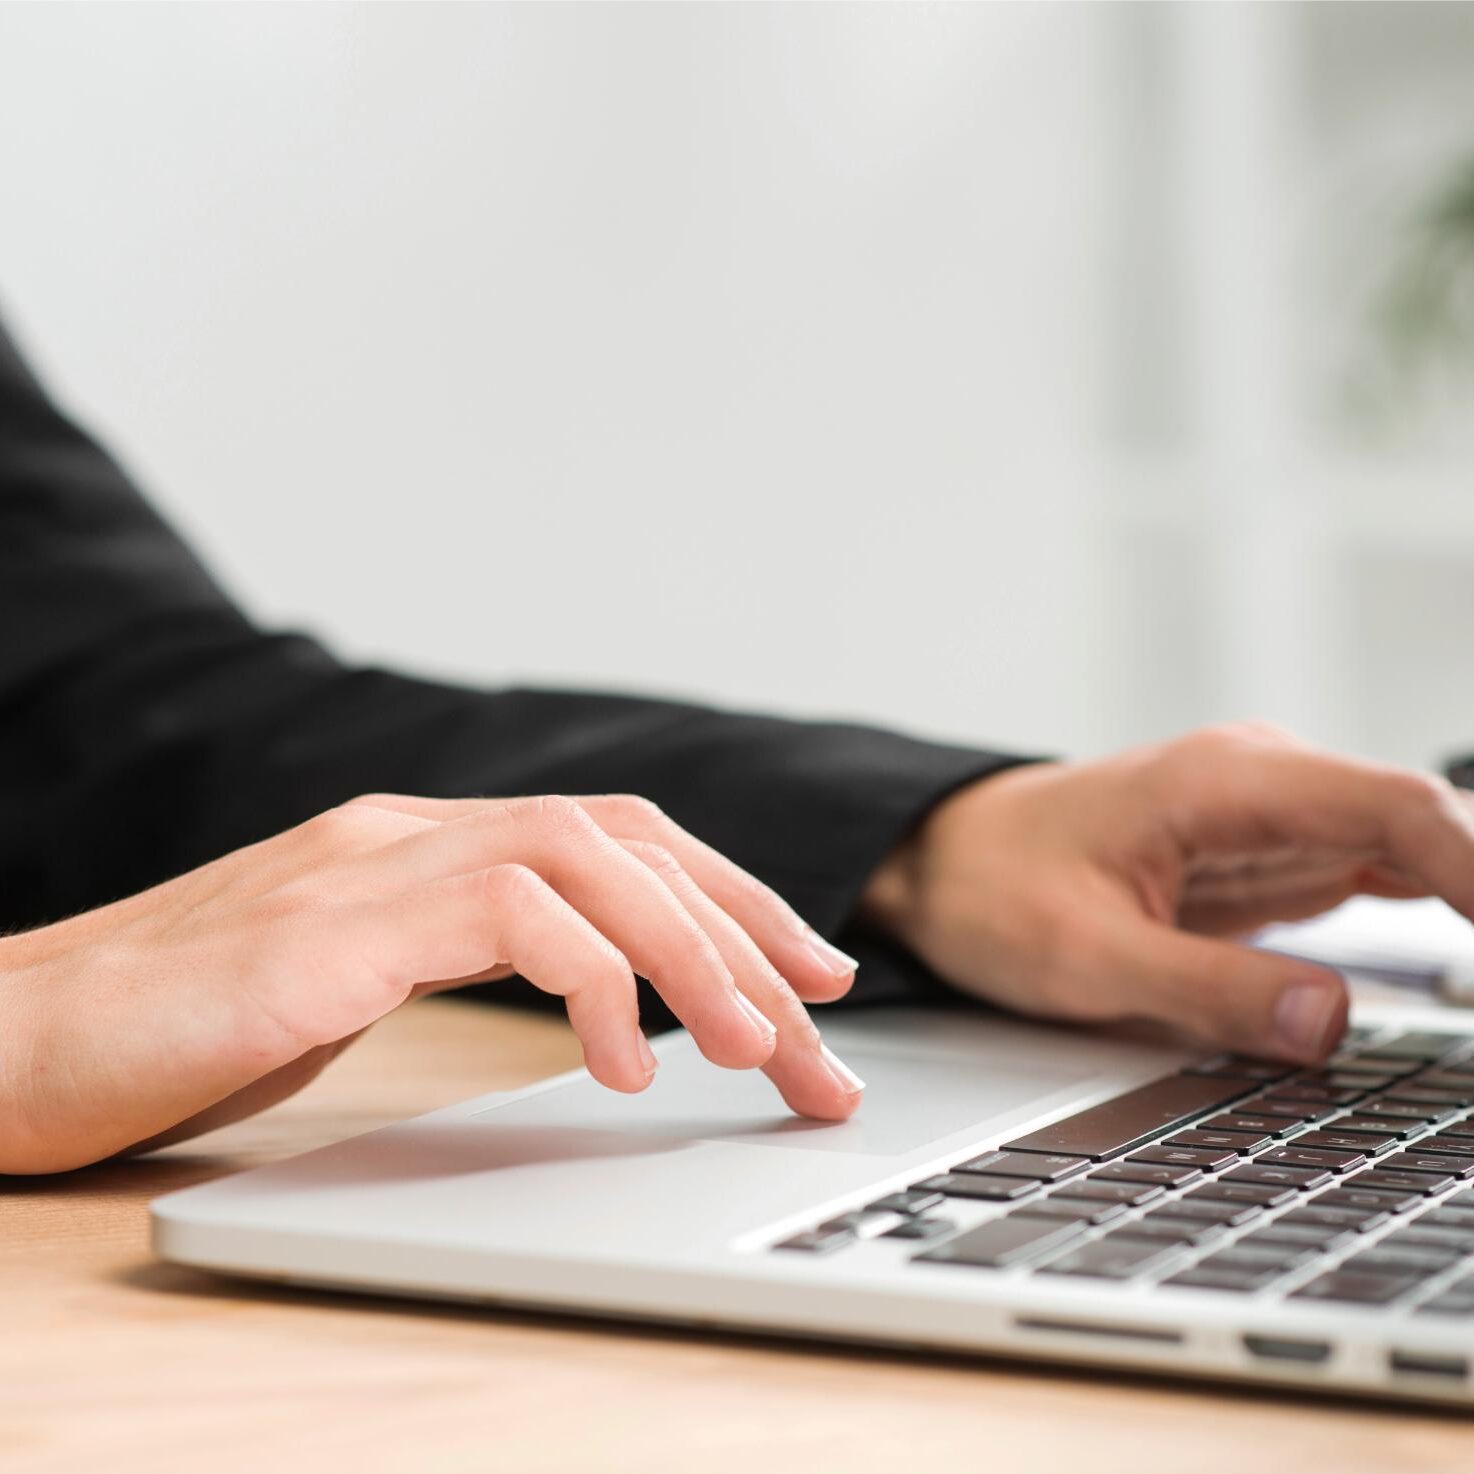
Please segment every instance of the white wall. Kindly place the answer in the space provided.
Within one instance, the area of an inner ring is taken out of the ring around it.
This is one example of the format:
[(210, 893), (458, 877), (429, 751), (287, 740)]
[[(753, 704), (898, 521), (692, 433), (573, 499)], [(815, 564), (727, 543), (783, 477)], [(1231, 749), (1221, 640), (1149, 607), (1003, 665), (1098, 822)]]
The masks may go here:
[[(310, 624), (351, 652), (495, 682), (512, 677), (677, 691), (798, 712), (841, 712), (1029, 748), (1094, 749), (1304, 688), (1292, 667), (1223, 641), (1224, 604), (1203, 592), (1234, 572), (1202, 576), (1203, 524), (1158, 514), (1135, 477), (1144, 446), (1190, 506), (1215, 504), (1194, 478), (1194, 380), (1176, 309), (1196, 291), (1170, 228), (1182, 163), (1163, 136), (1176, 54), (1159, 18), (1115, 6), (381, 6), (0, 6), (0, 299), (60, 393), (107, 437), (263, 618)], [(1338, 741), (1362, 737), (1346, 703), (1308, 707), (1301, 722)], [(1382, 745), (1421, 756), (1453, 733), (1398, 729)]]

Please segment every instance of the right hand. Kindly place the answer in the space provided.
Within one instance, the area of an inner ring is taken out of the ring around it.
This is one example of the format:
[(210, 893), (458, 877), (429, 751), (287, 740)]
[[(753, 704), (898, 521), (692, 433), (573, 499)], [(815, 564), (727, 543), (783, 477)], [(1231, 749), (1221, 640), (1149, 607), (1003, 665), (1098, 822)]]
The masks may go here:
[(384, 795), (360, 799), (127, 900), (0, 943), (0, 1173), (53, 1172), (185, 1138), (262, 1109), (300, 1088), (360, 1032), (411, 996), (520, 973), (541, 989), (563, 996), (592, 1077), (619, 1091), (644, 1090), (657, 1065), (638, 1023), (634, 974), (649, 978), (710, 1061), (732, 1069), (763, 1068), (794, 1112), (842, 1120), (858, 1106), (862, 1085), (824, 1046), (802, 1003), (839, 998), (853, 981), (854, 964), (807, 927), (776, 894), (640, 799), (624, 796), (440, 802)]

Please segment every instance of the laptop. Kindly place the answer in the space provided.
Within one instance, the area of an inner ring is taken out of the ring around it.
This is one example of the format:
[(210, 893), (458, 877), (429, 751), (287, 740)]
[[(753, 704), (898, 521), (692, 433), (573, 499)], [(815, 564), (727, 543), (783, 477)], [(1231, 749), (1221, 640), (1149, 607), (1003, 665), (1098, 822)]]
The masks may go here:
[(1382, 1003), (1362, 1007), (1336, 1056), (1316, 1070), (1029, 1023), (977, 1009), (876, 1008), (823, 1014), (825, 1036), (870, 1086), (859, 1114), (841, 1125), (792, 1118), (762, 1076), (713, 1068), (681, 1032), (654, 1041), (662, 1068), (647, 1093), (621, 1097), (577, 1071), (516, 1092), (485, 1096), (324, 1149), (162, 1198), (152, 1209), (156, 1250), (173, 1262), (275, 1282), (696, 1326), (1456, 1404), (1470, 1403), (1474, 1336), (1474, 1022), (1447, 1010)]

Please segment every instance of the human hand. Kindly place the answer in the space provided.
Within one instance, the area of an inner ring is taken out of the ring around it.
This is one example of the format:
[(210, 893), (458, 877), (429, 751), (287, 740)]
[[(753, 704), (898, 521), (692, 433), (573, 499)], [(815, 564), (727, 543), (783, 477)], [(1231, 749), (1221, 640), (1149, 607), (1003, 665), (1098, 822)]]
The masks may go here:
[(867, 916), (902, 940), (956, 987), (1026, 1013), (1077, 1020), (1159, 1019), (1226, 1047), (1308, 1063), (1324, 1058), (1344, 1032), (1348, 1005), (1341, 976), (1326, 968), (1250, 949), (1231, 941), (1272, 921), (1309, 918), (1358, 893), (1401, 898), (1435, 894), (1474, 919), (1474, 804), (1442, 778), (1333, 755), (1259, 723), (1214, 728), (1098, 761), (1013, 768), (962, 790), (937, 808), (914, 837), (875, 874), (865, 896)]
[(645, 1089), (657, 1067), (638, 1022), (634, 973), (649, 978), (713, 1064), (763, 1069), (795, 1112), (824, 1119), (845, 1119), (858, 1105), (862, 1084), (824, 1047), (801, 1001), (832, 1001), (851, 986), (855, 964), (814, 934), (774, 893), (637, 797), (455, 802), (380, 796), (360, 799), (140, 895), (0, 944), (0, 1173), (58, 1171), (198, 1133), (263, 1108), (300, 1088), (358, 1033), (413, 995), (520, 973), (545, 991), (562, 995), (593, 1078), (627, 1093)]

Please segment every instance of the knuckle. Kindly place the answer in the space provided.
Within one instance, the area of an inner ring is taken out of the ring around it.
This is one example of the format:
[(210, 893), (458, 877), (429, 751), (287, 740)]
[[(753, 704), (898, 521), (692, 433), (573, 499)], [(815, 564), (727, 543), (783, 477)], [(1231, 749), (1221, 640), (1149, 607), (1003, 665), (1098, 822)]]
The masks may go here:
[(1251, 718), (1228, 724), (1228, 729), (1236, 733), (1239, 741), (1256, 745), (1299, 746), (1301, 740), (1287, 729), (1271, 720), (1260, 718)]
[(571, 838), (585, 835), (595, 826), (588, 814), (578, 802), (571, 797), (556, 794), (539, 796), (528, 801), (528, 810), (534, 823), (561, 838)]
[(372, 792), (358, 795), (339, 806), (347, 811), (361, 808), (390, 808), (403, 801), (403, 796), (382, 792)]
[(360, 806), (341, 805), (322, 812), (307, 821), (299, 827), (299, 834), (312, 845), (333, 849), (354, 843), (377, 825), (372, 809)]
[(817, 1052), (823, 1047), (824, 1041), (820, 1030), (805, 1010), (801, 1016), (797, 1016), (790, 1022), (785, 1022), (780, 1032), (790, 1046), (805, 1051)]
[(1245, 745), (1248, 739), (1243, 724), (1226, 722), (1213, 724), (1188, 733), (1179, 743), (1180, 748), (1194, 758), (1216, 759)]
[(493, 867), (481, 873), (480, 883), (487, 897), (493, 904), (518, 909), (531, 909), (546, 903), (548, 888), (538, 874), (528, 866), (512, 863)]
[(656, 825), (665, 819), (664, 811), (651, 800), (641, 795), (626, 793), (606, 795), (602, 803), (616, 820), (631, 823), (643, 827)]
[(1401, 787), (1401, 801), (1426, 813), (1434, 814), (1446, 811), (1458, 802), (1457, 792), (1450, 782), (1437, 774), (1412, 770), (1407, 770), (1398, 775), (1397, 780)]

